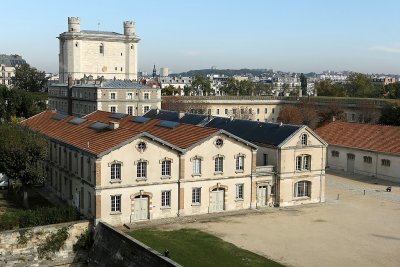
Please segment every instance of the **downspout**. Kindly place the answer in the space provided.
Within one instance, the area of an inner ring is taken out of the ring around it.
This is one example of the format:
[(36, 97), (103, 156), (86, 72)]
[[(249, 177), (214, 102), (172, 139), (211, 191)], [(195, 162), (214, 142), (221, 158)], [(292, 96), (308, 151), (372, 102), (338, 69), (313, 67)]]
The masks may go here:
[(378, 152), (376, 152), (376, 159), (375, 170), (376, 168), (375, 173), (376, 171), (375, 177), (378, 178), (378, 174), (377, 176), (378, 170)]
[(178, 165), (179, 163), (178, 167), (179, 165), (178, 174), (178, 182), (177, 180), (178, 186), (178, 204), (177, 217), (180, 217), (180, 201), (181, 195), (180, 197), (181, 178), (182, 180), (181, 173), (182, 173), (181, 158), (182, 154), (179, 154), (179, 160)]
[(280, 170), (281, 160), (280, 156), (281, 154), (281, 150), (282, 149), (278, 148), (277, 153), (277, 167), (275, 180), (275, 184), (276, 188), (275, 189), (275, 203), (278, 203), (279, 207), (280, 205)]
[(320, 147), (322, 148), (322, 155), (320, 171), (320, 189), (319, 194), (320, 204), (322, 201), (322, 190), (323, 186), (322, 185), (322, 173), (324, 170), (323, 162), (324, 160), (324, 146)]

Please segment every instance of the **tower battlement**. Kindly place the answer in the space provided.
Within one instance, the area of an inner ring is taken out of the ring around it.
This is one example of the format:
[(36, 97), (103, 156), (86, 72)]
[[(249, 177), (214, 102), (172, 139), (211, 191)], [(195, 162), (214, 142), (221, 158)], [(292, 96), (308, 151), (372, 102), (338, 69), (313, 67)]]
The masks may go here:
[(135, 33), (135, 22), (131, 21), (124, 21), (123, 23), (124, 31), (124, 35), (134, 35)]
[(68, 31), (71, 32), (80, 32), (80, 18), (78, 17), (68, 17)]

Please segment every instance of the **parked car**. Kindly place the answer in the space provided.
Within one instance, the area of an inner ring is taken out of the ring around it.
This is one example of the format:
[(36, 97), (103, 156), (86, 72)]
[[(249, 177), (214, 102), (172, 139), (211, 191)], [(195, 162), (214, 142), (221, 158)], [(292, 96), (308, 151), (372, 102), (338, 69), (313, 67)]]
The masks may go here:
[(9, 184), (8, 180), (1, 180), (0, 183), (0, 189), (7, 189), (9, 185)]

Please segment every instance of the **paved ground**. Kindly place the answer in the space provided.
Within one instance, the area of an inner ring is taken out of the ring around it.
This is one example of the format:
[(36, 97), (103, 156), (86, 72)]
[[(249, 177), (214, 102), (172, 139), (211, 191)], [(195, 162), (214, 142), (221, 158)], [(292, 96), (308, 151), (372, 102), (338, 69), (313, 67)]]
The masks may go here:
[[(400, 266), (400, 185), (358, 176), (350, 179), (328, 173), (326, 190), (327, 200), (326, 204), (319, 204), (277, 209), (268, 209), (260, 211), (248, 211), (234, 216), (202, 217), (194, 223), (194, 219), (176, 223), (164, 224), (163, 229), (175, 229), (184, 227), (201, 229), (216, 235), (227, 241), (290, 266)], [(385, 190), (388, 185), (392, 185), (392, 192), (388, 194)]]

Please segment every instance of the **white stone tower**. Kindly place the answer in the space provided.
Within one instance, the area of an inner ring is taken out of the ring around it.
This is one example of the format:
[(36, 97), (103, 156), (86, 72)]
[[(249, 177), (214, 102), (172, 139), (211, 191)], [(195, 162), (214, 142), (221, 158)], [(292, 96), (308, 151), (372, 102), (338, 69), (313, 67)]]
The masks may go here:
[(80, 18), (78, 17), (68, 17), (68, 32), (80, 32)]
[(70, 74), (73, 79), (79, 79), (85, 76), (102, 77), (105, 79), (122, 79), (137, 80), (137, 47), (140, 40), (135, 33), (135, 24), (132, 20), (123, 22), (124, 34), (113, 32), (90, 30), (80, 30), (80, 17), (68, 17), (68, 31), (60, 34), (58, 38), (60, 42), (59, 63), (59, 68), (60, 82), (66, 83)]

